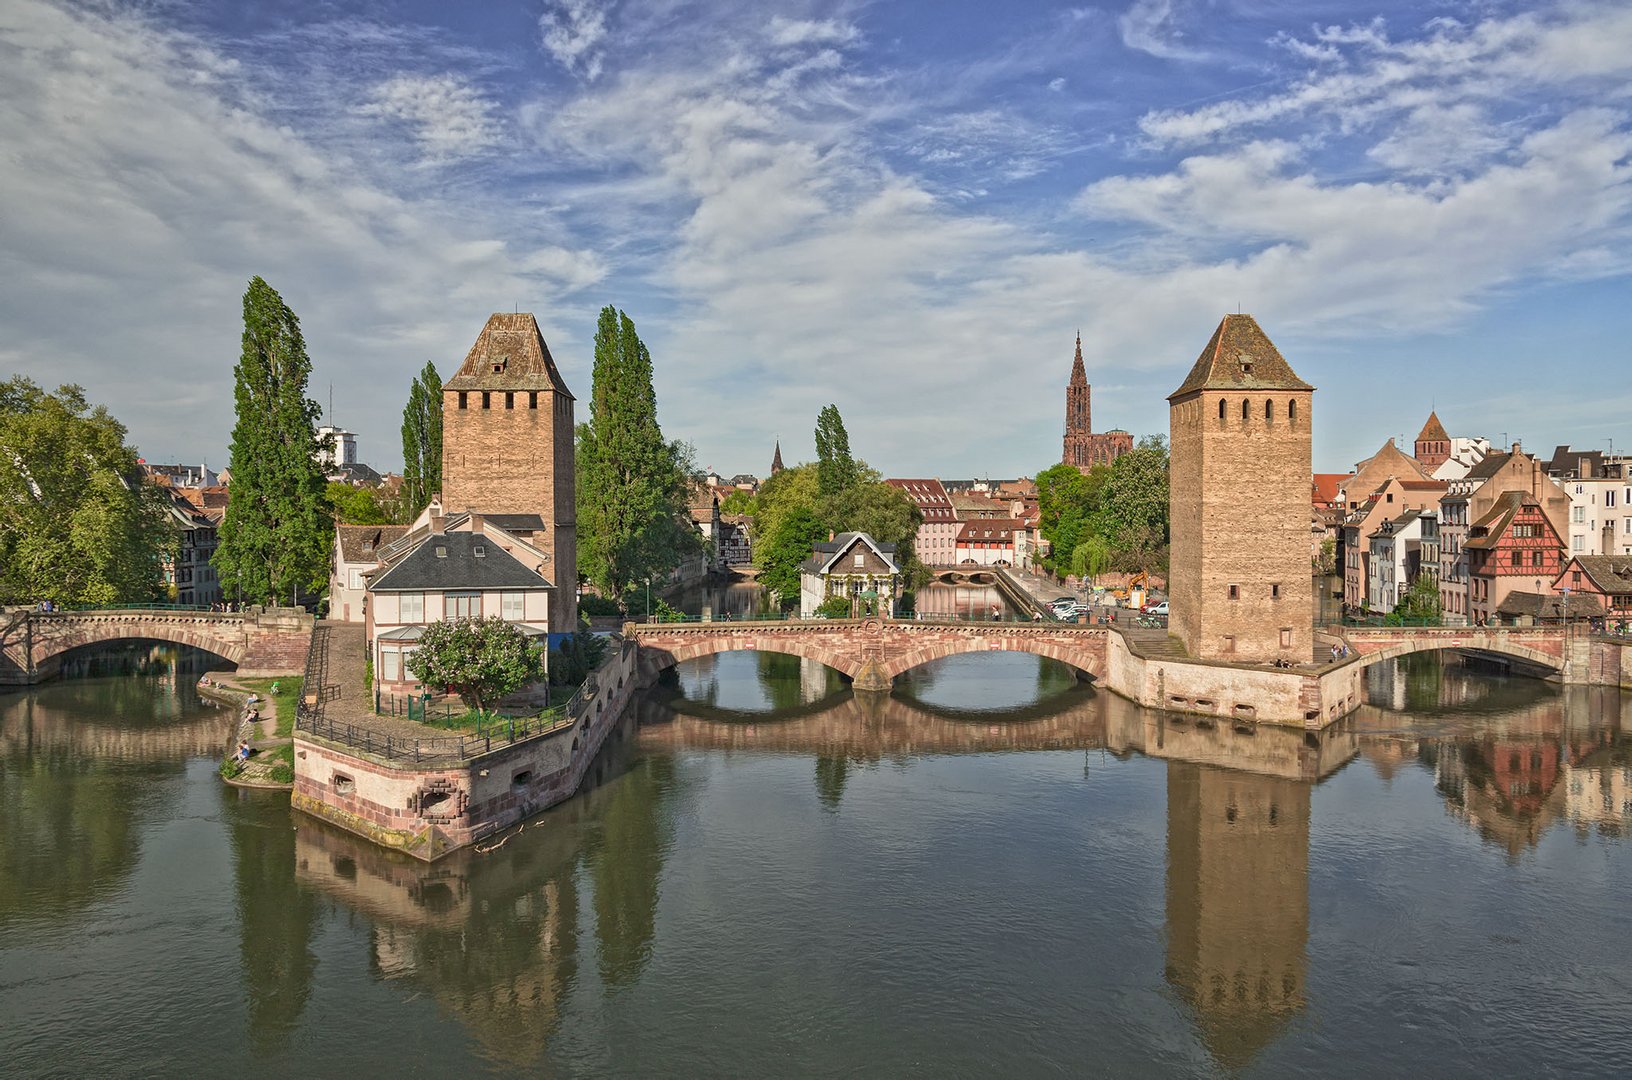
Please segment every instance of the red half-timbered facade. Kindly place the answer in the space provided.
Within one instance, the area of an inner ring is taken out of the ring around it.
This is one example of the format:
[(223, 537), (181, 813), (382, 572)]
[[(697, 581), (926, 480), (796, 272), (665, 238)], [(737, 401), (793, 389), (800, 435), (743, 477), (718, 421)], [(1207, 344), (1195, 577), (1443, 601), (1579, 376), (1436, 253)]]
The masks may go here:
[(1562, 570), (1565, 545), (1537, 499), (1526, 492), (1505, 492), (1492, 510), (1470, 526), (1465, 548), (1468, 556), (1469, 594), (1469, 613), (1474, 624), (1497, 623), (1497, 610), (1511, 592), (1546, 592)]

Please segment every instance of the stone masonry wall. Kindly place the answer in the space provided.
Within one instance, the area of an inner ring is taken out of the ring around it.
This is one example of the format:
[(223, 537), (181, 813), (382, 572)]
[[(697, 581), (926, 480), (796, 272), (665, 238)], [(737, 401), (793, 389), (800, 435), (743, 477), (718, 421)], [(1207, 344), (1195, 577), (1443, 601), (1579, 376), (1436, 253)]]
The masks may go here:
[(1309, 391), (1270, 390), (1238, 392), (1203, 389), (1173, 403), (1170, 412), (1171, 436), (1172, 565), (1170, 587), (1174, 627), (1192, 657), (1251, 662), (1280, 658), (1307, 663), (1312, 654), (1313, 601), (1309, 543), (1309, 478), (1312, 468)]

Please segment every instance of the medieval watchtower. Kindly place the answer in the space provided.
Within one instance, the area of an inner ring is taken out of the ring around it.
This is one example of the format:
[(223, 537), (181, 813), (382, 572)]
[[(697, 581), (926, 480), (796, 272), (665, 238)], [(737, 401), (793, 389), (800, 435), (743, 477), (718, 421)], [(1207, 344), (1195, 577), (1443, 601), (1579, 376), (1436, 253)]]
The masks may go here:
[(1311, 410), (1313, 387), (1299, 378), (1250, 315), (1226, 315), (1181, 386), (1170, 397), (1171, 464), (1170, 481), (1171, 548), (1169, 580), (1173, 629), (1193, 658), (1259, 662), (1281, 659), (1307, 664), (1312, 655), (1313, 609), (1310, 530)]
[(550, 559), (543, 573), (555, 587), (551, 597), (551, 629), (571, 630), (576, 624), (576, 565), (574, 399), (560, 375), (532, 313), (498, 313), (491, 316), (457, 373), (443, 387), (443, 457), (442, 506), (448, 513), (467, 510), (510, 517), (537, 515), (539, 522), (514, 522)]

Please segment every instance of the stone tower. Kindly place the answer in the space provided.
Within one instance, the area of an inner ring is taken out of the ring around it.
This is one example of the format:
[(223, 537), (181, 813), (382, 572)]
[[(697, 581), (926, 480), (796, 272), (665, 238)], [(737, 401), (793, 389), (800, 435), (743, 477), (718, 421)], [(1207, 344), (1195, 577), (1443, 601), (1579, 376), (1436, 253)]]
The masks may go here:
[(576, 628), (576, 560), (574, 399), (560, 375), (532, 313), (497, 313), (490, 317), (459, 370), (443, 387), (443, 486), (441, 504), (447, 514), (468, 510), (497, 515), (538, 514), (544, 528), (530, 538), (549, 557), (544, 573), (555, 587), (551, 600), (550, 631), (569, 632)]
[(1450, 437), (1437, 416), (1437, 412), (1431, 410), (1430, 416), (1416, 439), (1414, 456), (1427, 472), (1431, 473), (1450, 457)]
[(1101, 434), (1093, 434), (1091, 415), (1091, 387), (1086, 378), (1080, 331), (1077, 335), (1072, 371), (1067, 389), (1066, 414), (1062, 456), (1062, 463), (1074, 466), (1085, 473), (1095, 465), (1110, 465), (1121, 455), (1134, 449), (1132, 437), (1127, 431), (1115, 430)]
[(1312, 454), (1310, 429), (1313, 387), (1299, 378), (1250, 315), (1226, 315), (1181, 386), (1170, 397), (1171, 464), (1170, 481), (1171, 550), (1170, 567), (1171, 628), (1194, 658), (1253, 662), (1282, 659), (1306, 664), (1312, 658), (1313, 602), (1310, 542)]

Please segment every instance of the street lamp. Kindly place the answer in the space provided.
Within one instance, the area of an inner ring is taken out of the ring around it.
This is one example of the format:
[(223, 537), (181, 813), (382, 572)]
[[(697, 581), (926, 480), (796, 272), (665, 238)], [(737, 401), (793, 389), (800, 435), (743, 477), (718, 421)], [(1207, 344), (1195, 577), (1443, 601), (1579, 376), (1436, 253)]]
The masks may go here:
[(651, 622), (651, 576), (649, 575), (645, 578), (646, 586), (646, 622)]

